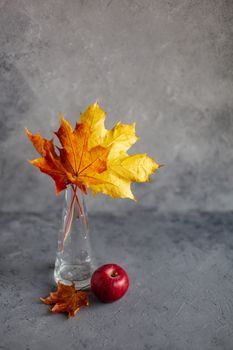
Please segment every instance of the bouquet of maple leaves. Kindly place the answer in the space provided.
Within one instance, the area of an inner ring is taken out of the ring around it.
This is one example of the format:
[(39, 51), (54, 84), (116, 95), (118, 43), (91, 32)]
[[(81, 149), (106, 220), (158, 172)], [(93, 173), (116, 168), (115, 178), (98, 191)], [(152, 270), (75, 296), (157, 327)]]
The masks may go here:
[[(105, 121), (106, 115), (97, 102), (89, 106), (84, 113), (81, 113), (80, 122), (76, 124), (74, 130), (61, 113), (61, 125), (55, 134), (60, 142), (60, 146), (55, 146), (53, 139), (49, 140), (44, 138), (39, 134), (33, 135), (27, 128), (26, 131), (29, 138), (41, 157), (30, 161), (31, 164), (40, 169), (40, 171), (52, 177), (55, 182), (56, 190), (57, 194), (66, 189), (69, 184), (72, 188), (73, 192), (72, 206), (76, 202), (82, 215), (82, 209), (79, 201), (78, 190), (86, 194), (88, 187), (95, 196), (99, 191), (114, 198), (128, 198), (136, 200), (131, 190), (131, 182), (144, 182), (149, 181), (149, 176), (161, 166), (146, 154), (141, 154), (129, 155), (127, 152), (130, 148), (138, 139), (135, 133), (135, 123), (129, 124), (125, 124), (118, 122), (110, 131), (105, 128)], [(58, 291), (48, 298), (43, 300), (48, 303), (56, 304), (53, 308), (57, 312), (64, 312), (64, 297), (70, 290), (73, 307), (71, 311), (65, 307), (66, 312), (68, 310), (70, 317), (75, 314), (75, 305), (80, 307), (80, 300), (83, 301), (82, 305), (87, 305), (87, 301), (82, 293), (78, 299), (79, 292), (72, 286), (73, 290), (65, 288), (63, 293), (62, 284), (58, 284)], [(64, 233), (64, 242), (69, 233), (68, 227)], [(57, 304), (63, 305), (59, 308)]]

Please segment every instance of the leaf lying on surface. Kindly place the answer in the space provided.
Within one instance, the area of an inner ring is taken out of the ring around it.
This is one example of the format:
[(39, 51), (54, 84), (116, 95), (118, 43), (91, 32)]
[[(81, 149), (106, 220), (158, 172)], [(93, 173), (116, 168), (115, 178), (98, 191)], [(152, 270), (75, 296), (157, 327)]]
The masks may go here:
[(51, 309), (50, 310), (55, 313), (68, 313), (68, 317), (74, 317), (79, 311), (82, 306), (89, 306), (88, 293), (84, 291), (78, 291), (75, 289), (74, 282), (71, 286), (65, 285), (61, 284), (63, 283), (58, 282), (57, 291), (55, 292), (51, 292), (49, 296), (46, 298), (40, 298), (41, 301), (45, 304), (49, 305), (53, 305)]
[(101, 192), (112, 197), (129, 198), (135, 200), (135, 198), (131, 191), (131, 183), (149, 181), (150, 175), (156, 171), (160, 166), (151, 158), (145, 154), (128, 155), (127, 151), (138, 139), (135, 133), (135, 123), (131, 124), (127, 124), (117, 123), (111, 130), (107, 130), (104, 125), (106, 114), (96, 102), (87, 108), (85, 112), (81, 114), (80, 123), (77, 123), (73, 130), (62, 114), (60, 127), (55, 134), (60, 141), (61, 147), (55, 147), (53, 141), (42, 138), (39, 134), (33, 135), (26, 129), (27, 134), (34, 146), (41, 156), (40, 158), (30, 161), (32, 165), (36, 166), (43, 172), (51, 176), (55, 182), (57, 193), (65, 189), (69, 183), (77, 186), (86, 194), (86, 187), (90, 188), (93, 194)]

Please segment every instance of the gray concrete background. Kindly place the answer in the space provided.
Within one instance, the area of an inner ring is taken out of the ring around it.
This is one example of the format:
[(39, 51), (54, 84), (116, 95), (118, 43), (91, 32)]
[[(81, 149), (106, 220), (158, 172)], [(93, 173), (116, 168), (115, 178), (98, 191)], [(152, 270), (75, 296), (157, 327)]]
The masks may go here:
[(134, 210), (136, 206), (151, 207), (163, 211), (198, 209), (209, 210), (233, 210), (232, 186), (233, 182), (233, 101), (232, 97), (233, 87), (233, 42), (233, 1), (149, 0), (115, 0), (89, 1), (85, 0), (13, 1), (0, 0), (0, 101), (1, 113), (0, 120), (1, 198), (0, 209), (5, 212), (16, 211), (26, 211), (41, 212), (48, 208), (60, 209), (61, 199), (55, 197), (53, 183), (49, 178), (27, 164), (26, 160), (37, 156), (24, 133), (24, 125), (34, 132), (40, 131), (48, 137), (51, 131), (56, 129), (59, 121), (58, 112), (62, 111), (72, 123), (79, 118), (79, 113), (97, 99), (108, 114), (107, 126), (110, 127), (119, 120), (128, 123), (136, 120), (138, 135), (142, 138), (132, 151), (147, 152), (161, 163), (166, 164), (153, 179), (152, 183), (134, 186), (134, 191), (139, 200), (138, 204), (125, 200), (114, 200), (100, 195), (95, 199), (89, 198), (89, 206), (92, 212), (99, 211), (122, 212), (126, 210)]
[[(1, 235), (0, 242), (0, 350), (48, 350), (55, 349), (74, 350), (232, 350), (233, 296), (233, 192), (233, 60), (233, 2), (225, 0), (154, 0), (103, 0), (99, 1), (75, 0), (0, 0), (0, 214)], [(97, 99), (108, 114), (107, 127), (111, 127), (119, 120), (126, 123), (136, 121), (138, 134), (142, 138), (132, 151), (148, 153), (166, 166), (159, 171), (151, 183), (133, 186), (139, 201), (115, 200), (99, 195), (94, 199), (90, 196), (89, 200), (92, 246), (98, 265), (109, 262), (118, 263), (127, 270), (131, 283), (128, 293), (121, 301), (108, 305), (101, 304), (91, 296), (91, 307), (81, 311), (75, 319), (67, 321), (65, 315), (51, 315), (47, 307), (39, 302), (39, 297), (45, 296), (54, 288), (53, 271), (61, 212), (62, 196), (56, 198), (53, 182), (26, 162), (37, 155), (23, 132), (26, 125), (33, 133), (39, 131), (47, 137), (59, 126), (58, 112), (62, 111), (73, 124), (78, 118), (80, 112)]]

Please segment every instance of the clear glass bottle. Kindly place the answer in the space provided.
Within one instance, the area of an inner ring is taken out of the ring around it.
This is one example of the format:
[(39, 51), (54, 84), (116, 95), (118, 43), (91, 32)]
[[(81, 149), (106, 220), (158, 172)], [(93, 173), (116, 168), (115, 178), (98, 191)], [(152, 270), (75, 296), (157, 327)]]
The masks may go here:
[(82, 289), (87, 288), (90, 284), (90, 279), (93, 269), (93, 261), (91, 251), (89, 234), (90, 234), (86, 207), (85, 202), (85, 195), (76, 187), (69, 185), (65, 192), (65, 198), (62, 217), (62, 227), (59, 232), (58, 247), (55, 264), (54, 277), (56, 282), (60, 281), (64, 284), (69, 284), (74, 282), (76, 289)]

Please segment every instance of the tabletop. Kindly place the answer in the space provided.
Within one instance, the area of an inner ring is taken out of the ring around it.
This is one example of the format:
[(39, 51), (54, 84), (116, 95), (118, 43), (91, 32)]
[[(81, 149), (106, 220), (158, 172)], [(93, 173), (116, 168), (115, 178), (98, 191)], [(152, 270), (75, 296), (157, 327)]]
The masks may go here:
[(125, 297), (113, 304), (102, 304), (90, 295), (90, 307), (81, 309), (75, 318), (68, 320), (65, 314), (53, 314), (39, 300), (55, 288), (53, 274), (59, 219), (49, 213), (37, 214), (14, 213), (1, 215), (1, 245), (0, 268), (1, 292), (0, 296), (1, 306), (0, 349), (8, 350), (75, 349), (147, 350), (154, 349), (190, 350), (195, 349), (232, 349), (233, 345), (233, 220), (233, 213), (200, 213), (196, 212), (163, 214), (149, 210), (139, 210), (119, 216), (104, 214), (95, 215), (90, 218), (92, 247), (98, 265), (110, 262), (117, 263), (127, 270), (130, 278), (130, 287)]

